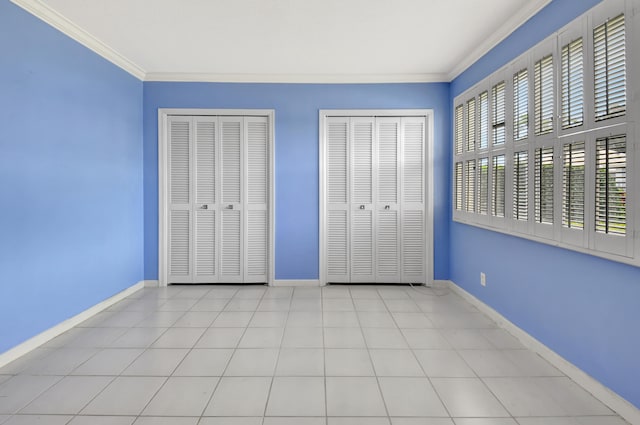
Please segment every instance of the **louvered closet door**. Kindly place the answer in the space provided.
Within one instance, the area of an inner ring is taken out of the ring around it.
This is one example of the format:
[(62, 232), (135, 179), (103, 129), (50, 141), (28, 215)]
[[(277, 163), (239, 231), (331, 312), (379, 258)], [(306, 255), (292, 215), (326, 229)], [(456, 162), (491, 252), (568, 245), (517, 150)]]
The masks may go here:
[(374, 194), (373, 164), (374, 150), (374, 117), (359, 117), (351, 119), (350, 129), (351, 171), (350, 182), (351, 186), (350, 197), (351, 222), (350, 247), (350, 260), (351, 282), (375, 282), (375, 250), (373, 198)]
[(400, 156), (400, 118), (376, 118), (377, 134), (377, 144), (376, 206), (375, 210), (376, 216), (376, 262), (376, 282), (394, 283), (401, 281), (400, 264), (400, 238), (399, 225), (400, 217), (399, 210), (400, 178), (398, 165)]
[(242, 173), (243, 145), (243, 117), (219, 117), (220, 135), (220, 142), (219, 146), (220, 154), (220, 192), (221, 203), (220, 208), (219, 281), (229, 283), (243, 283), (243, 198), (243, 177)]
[(422, 283), (426, 282), (425, 241), (425, 175), (424, 163), (425, 153), (425, 118), (401, 118), (401, 146), (402, 158), (401, 181), (401, 203), (400, 207), (401, 213), (401, 283)]
[(217, 117), (194, 117), (193, 122), (195, 129), (195, 139), (193, 145), (193, 154), (192, 163), (195, 169), (193, 173), (194, 181), (193, 195), (194, 199), (192, 219), (193, 223), (193, 246), (192, 250), (194, 259), (193, 272), (195, 283), (210, 283), (217, 282), (217, 241), (216, 236), (219, 232), (217, 193), (217, 178), (216, 174), (217, 166)]
[(328, 282), (339, 283), (346, 283), (350, 281), (349, 240), (350, 217), (349, 208), (349, 117), (331, 117), (327, 118), (326, 127), (326, 192), (327, 221), (326, 228), (326, 256), (327, 278)]
[(246, 163), (245, 172), (246, 189), (244, 202), (245, 206), (245, 232), (244, 243), (245, 247), (244, 258), (244, 283), (258, 283), (267, 282), (268, 236), (268, 217), (267, 212), (268, 198), (268, 125), (266, 117), (245, 117)]
[(169, 258), (168, 271), (170, 282), (177, 283), (190, 283), (192, 279), (191, 230), (191, 168), (192, 120), (187, 117), (171, 117), (168, 122), (168, 182), (168, 250)]

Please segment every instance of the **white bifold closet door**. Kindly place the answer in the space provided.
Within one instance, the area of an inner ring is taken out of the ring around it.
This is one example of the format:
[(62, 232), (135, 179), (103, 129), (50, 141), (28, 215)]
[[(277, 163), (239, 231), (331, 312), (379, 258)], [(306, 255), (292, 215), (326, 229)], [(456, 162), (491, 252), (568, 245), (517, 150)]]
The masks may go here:
[(195, 116), (173, 116), (168, 119), (169, 130), (168, 139), (168, 283), (254, 283), (267, 282), (268, 268), (268, 125), (266, 117)]
[(328, 117), (326, 123), (326, 246), (327, 281), (335, 283), (358, 282), (403, 283), (423, 283), (426, 278), (425, 251), (426, 238), (424, 224), (424, 177), (425, 119), (420, 117)]

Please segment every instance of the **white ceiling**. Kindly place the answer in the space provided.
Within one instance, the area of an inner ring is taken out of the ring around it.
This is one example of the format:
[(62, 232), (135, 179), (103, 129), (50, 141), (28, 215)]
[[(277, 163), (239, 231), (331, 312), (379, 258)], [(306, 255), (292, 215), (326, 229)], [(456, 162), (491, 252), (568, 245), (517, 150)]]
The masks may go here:
[(534, 14), (551, 0), (12, 0), (18, 4), (139, 77), (148, 80), (340, 82), (449, 81)]

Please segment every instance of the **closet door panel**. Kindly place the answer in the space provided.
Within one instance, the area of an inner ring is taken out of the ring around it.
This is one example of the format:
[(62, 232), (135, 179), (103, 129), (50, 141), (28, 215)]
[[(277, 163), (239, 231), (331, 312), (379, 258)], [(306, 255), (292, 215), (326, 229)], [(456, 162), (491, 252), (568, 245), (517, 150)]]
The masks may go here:
[(350, 120), (350, 132), (351, 182), (350, 201), (351, 209), (350, 240), (351, 282), (375, 282), (375, 269), (374, 264), (375, 256), (374, 217), (373, 205), (374, 191), (374, 155), (375, 121), (373, 117), (355, 117)]
[(229, 283), (241, 283), (243, 279), (243, 214), (242, 191), (243, 182), (242, 175), (243, 139), (243, 117), (219, 117), (220, 133), (220, 157), (221, 199), (220, 262), (220, 270), (219, 281)]
[(426, 278), (425, 255), (425, 236), (424, 221), (425, 207), (424, 202), (425, 194), (424, 190), (425, 186), (424, 180), (425, 176), (424, 162), (425, 154), (425, 118), (402, 118), (401, 123), (402, 158), (401, 199), (401, 228), (402, 240), (401, 244), (402, 278), (402, 283), (424, 283)]
[(194, 192), (195, 204), (193, 208), (194, 244), (193, 248), (194, 256), (194, 283), (212, 283), (217, 281), (217, 243), (216, 236), (217, 220), (216, 186), (217, 180), (216, 171), (217, 117), (194, 117), (195, 134), (194, 151), (194, 158), (195, 170), (194, 175), (195, 185)]
[(192, 261), (191, 248), (192, 233), (191, 224), (191, 165), (192, 121), (189, 117), (171, 117), (168, 122), (168, 187), (169, 208), (168, 215), (168, 247), (169, 263), (168, 278), (171, 283), (189, 283), (192, 279), (191, 265)]
[(401, 277), (400, 270), (400, 251), (399, 212), (398, 207), (400, 175), (399, 170), (400, 132), (400, 118), (376, 118), (377, 136), (377, 172), (375, 177), (377, 182), (376, 217), (376, 282), (392, 283), (399, 282)]
[(264, 283), (268, 281), (267, 271), (268, 257), (268, 219), (267, 212), (268, 176), (268, 126), (267, 119), (263, 117), (245, 117), (246, 163), (245, 171), (246, 175), (245, 208), (245, 238), (244, 283)]
[(326, 206), (327, 210), (326, 241), (327, 282), (345, 283), (350, 281), (349, 240), (350, 215), (349, 204), (349, 117), (332, 117), (327, 119), (325, 155), (327, 168), (326, 183)]

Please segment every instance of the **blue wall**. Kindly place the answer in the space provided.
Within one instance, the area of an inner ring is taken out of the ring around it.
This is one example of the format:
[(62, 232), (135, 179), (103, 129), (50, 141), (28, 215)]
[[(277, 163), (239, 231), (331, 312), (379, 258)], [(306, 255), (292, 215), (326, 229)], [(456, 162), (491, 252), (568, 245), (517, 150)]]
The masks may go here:
[(0, 227), (0, 353), (117, 293), (143, 279), (142, 130), (142, 83), (133, 77), (6, 0), (0, 1)]
[[(640, 366), (640, 341), (638, 328), (640, 324), (640, 269), (591, 256), (453, 222), (450, 231), (450, 274), (453, 281), (491, 306), (517, 325), (574, 364), (640, 408)], [(587, 1), (555, 0), (507, 39), (452, 82), (451, 100), (460, 93), (599, 2), (594, 0)], [(480, 271), (487, 273), (487, 285), (484, 289), (479, 283)]]
[(159, 108), (262, 108), (275, 110), (275, 180), (276, 202), (275, 271), (276, 279), (315, 279), (319, 278), (318, 263), (319, 254), (318, 227), (318, 115), (319, 109), (387, 109), (410, 108), (433, 109), (435, 117), (434, 170), (435, 189), (434, 222), (435, 259), (434, 264), (436, 279), (448, 278), (448, 219), (450, 215), (448, 182), (450, 157), (450, 131), (449, 84), (377, 84), (346, 85), (184, 83), (150, 82), (144, 84), (144, 166), (145, 208), (145, 279), (157, 279), (158, 259), (157, 112)]

